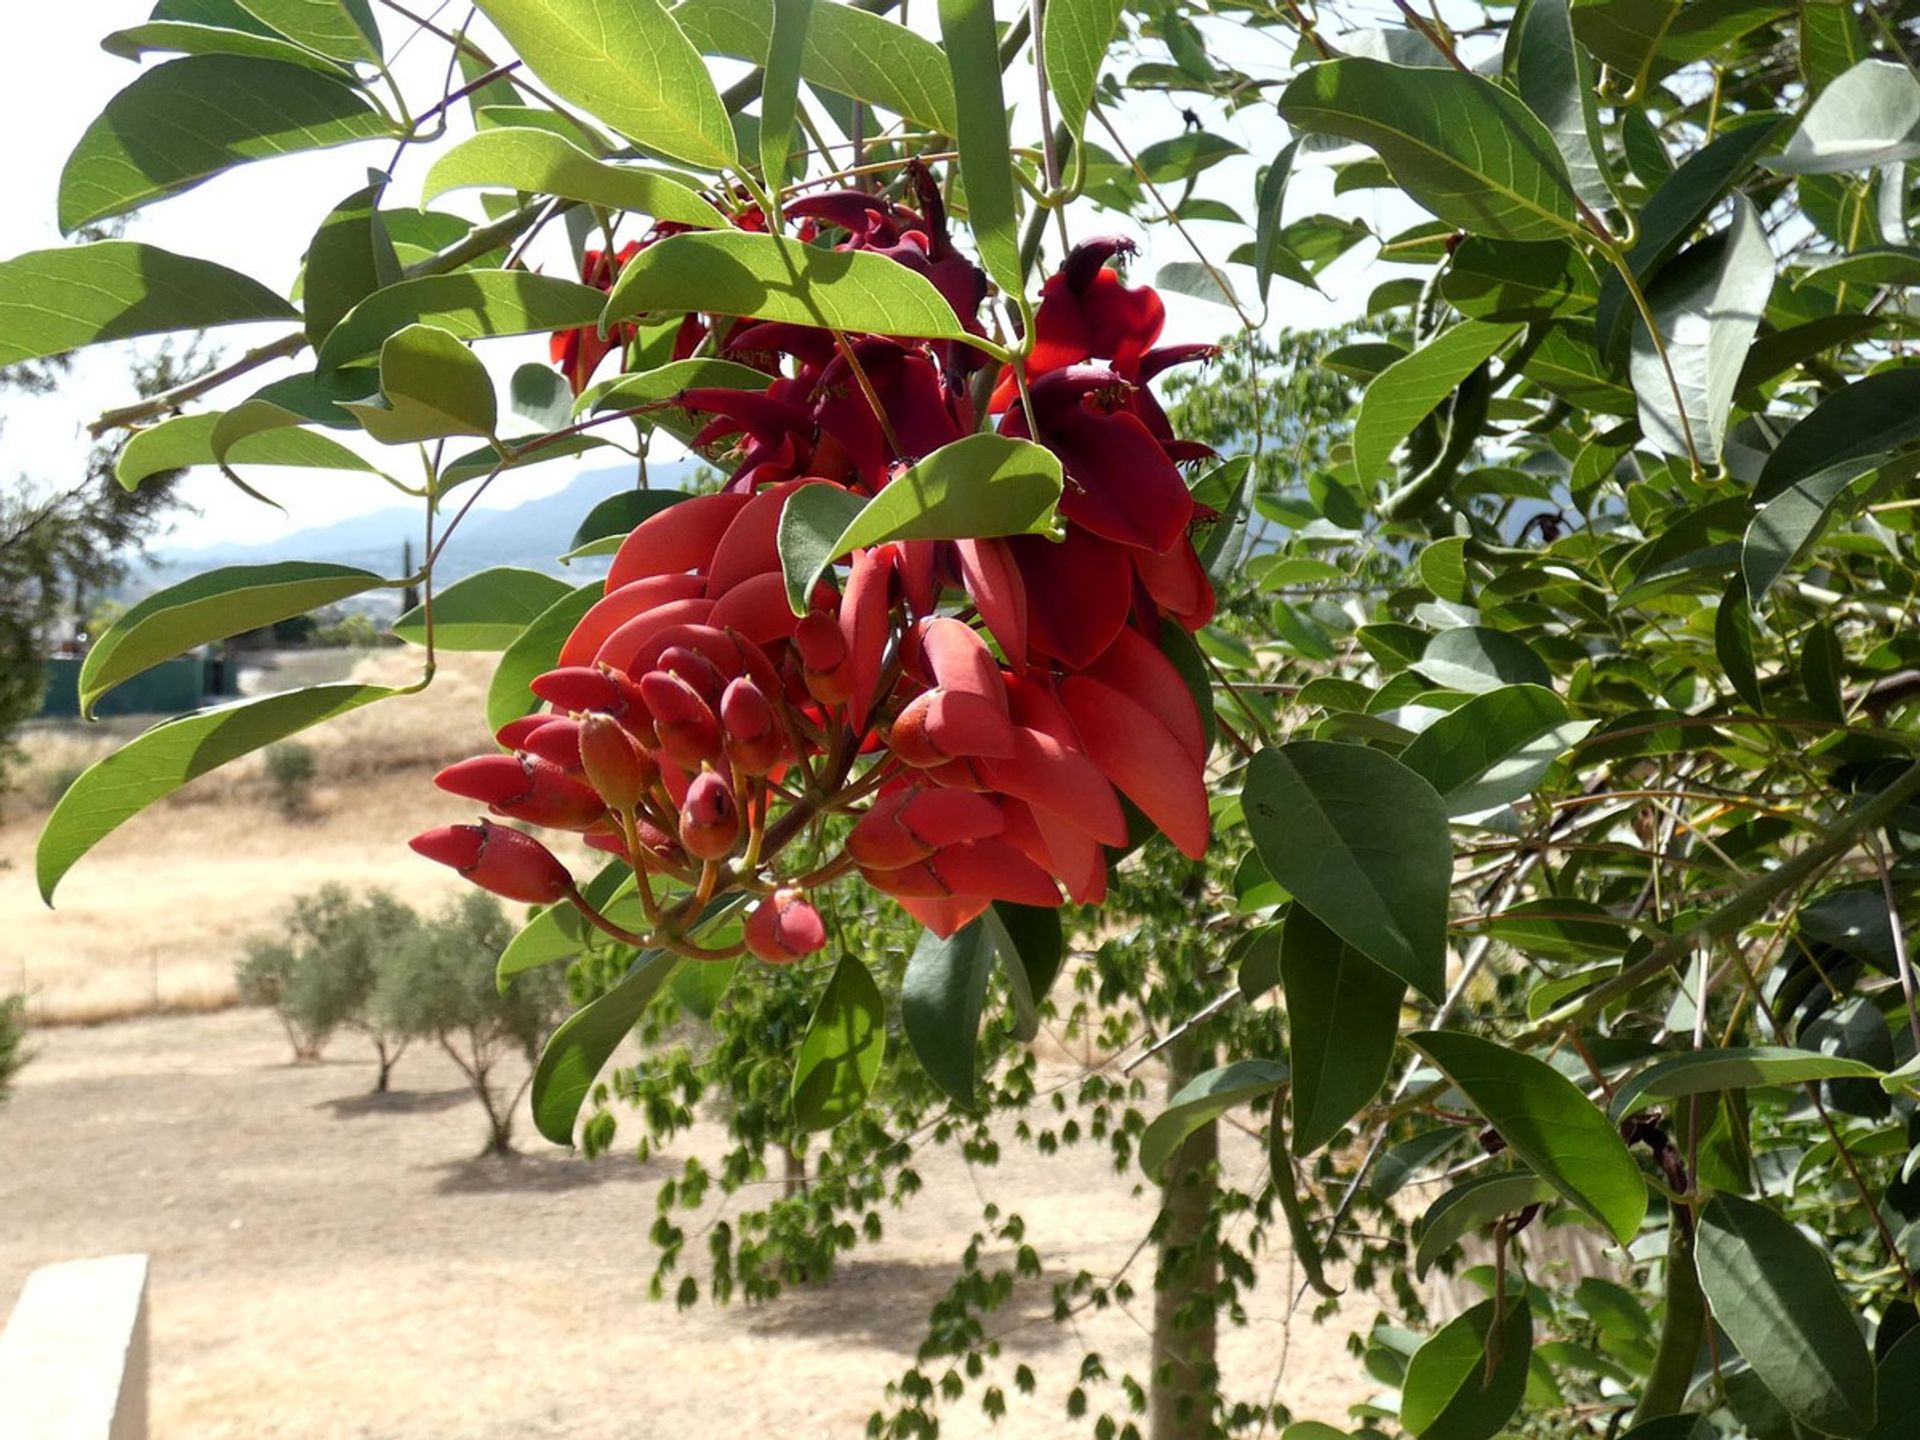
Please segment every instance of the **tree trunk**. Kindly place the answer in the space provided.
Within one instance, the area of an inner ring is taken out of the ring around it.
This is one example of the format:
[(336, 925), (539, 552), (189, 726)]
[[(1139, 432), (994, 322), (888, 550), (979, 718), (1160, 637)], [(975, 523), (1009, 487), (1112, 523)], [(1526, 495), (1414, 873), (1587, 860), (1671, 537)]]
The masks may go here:
[(807, 1182), (806, 1164), (804, 1158), (789, 1144), (782, 1142), (781, 1147), (784, 1162), (783, 1197), (789, 1200), (806, 1192)]
[(390, 1049), (387, 1041), (377, 1037), (374, 1041), (377, 1057), (377, 1075), (374, 1093), (383, 1094), (389, 1092), (391, 1073), (405, 1046), (405, 1041)]
[[(1191, 1135), (1168, 1163), (1158, 1238), (1149, 1387), (1149, 1440), (1202, 1440), (1210, 1434), (1213, 1403), (1218, 1385), (1214, 1299), (1219, 1280), (1217, 1254), (1207, 1234), (1218, 1195), (1218, 1122), (1209, 1122)], [(1168, 1047), (1168, 1094), (1175, 1093), (1212, 1063), (1208, 1049), (1185, 1035)]]

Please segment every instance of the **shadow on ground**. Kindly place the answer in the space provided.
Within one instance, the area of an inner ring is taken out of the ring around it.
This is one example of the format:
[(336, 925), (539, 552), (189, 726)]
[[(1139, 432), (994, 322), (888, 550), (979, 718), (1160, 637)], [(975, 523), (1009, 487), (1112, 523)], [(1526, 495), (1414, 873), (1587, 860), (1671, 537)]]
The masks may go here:
[(556, 1150), (504, 1154), (486, 1154), (433, 1167), (440, 1175), (433, 1189), (441, 1195), (493, 1195), (507, 1193), (565, 1193), (613, 1183), (635, 1183), (658, 1179), (654, 1161), (638, 1162), (629, 1155), (614, 1155), (595, 1162)]
[[(835, 1266), (828, 1283), (786, 1289), (776, 1300), (752, 1309), (748, 1329), (756, 1335), (770, 1337), (832, 1334), (906, 1356), (914, 1355), (925, 1337), (930, 1310), (950, 1287), (959, 1270), (950, 1262), (870, 1261), (854, 1259)], [(1051, 1277), (1018, 1285), (1013, 1298), (997, 1312), (989, 1328), (998, 1331), (1021, 1325), (1021, 1347), (1028, 1351), (1055, 1349), (1073, 1337), (1067, 1327), (1046, 1323), (1051, 1315)]]
[(336, 1119), (357, 1119), (371, 1116), (425, 1114), (444, 1111), (471, 1099), (473, 1093), (464, 1086), (435, 1091), (370, 1091), (318, 1102), (314, 1108), (331, 1112)]

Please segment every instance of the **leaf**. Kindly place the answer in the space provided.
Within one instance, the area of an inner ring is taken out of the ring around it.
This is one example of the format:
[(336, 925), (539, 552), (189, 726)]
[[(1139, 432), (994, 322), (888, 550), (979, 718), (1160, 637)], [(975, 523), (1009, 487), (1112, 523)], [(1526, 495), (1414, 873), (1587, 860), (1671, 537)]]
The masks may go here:
[(1546, 125), (1564, 159), (1574, 191), (1588, 206), (1597, 211), (1613, 204), (1613, 193), (1605, 162), (1606, 148), (1595, 99), (1596, 83), (1585, 49), (1575, 41), (1569, 0), (1527, 0), (1516, 11), (1508, 34), (1505, 67), (1523, 103)]
[(1622, 1084), (1614, 1095), (1610, 1110), (1616, 1120), (1623, 1120), (1649, 1105), (1705, 1093), (1844, 1078), (1881, 1078), (1881, 1070), (1861, 1061), (1786, 1047), (1731, 1047), (1678, 1054), (1657, 1061)]
[(1813, 103), (1780, 154), (1762, 163), (1776, 172), (1797, 175), (1824, 174), (1859, 171), (1920, 156), (1920, 82), (1902, 62), (1866, 58), (1830, 82)]
[(1470, 1176), (1440, 1195), (1429, 1207), (1416, 1227), (1415, 1277), (1423, 1280), (1434, 1264), (1461, 1239), (1499, 1219), (1556, 1198), (1556, 1190), (1542, 1178), (1529, 1172), (1502, 1172)]
[[(434, 641), (436, 648), (451, 651), (504, 651), (541, 617), (574, 594), (564, 582), (536, 571), (506, 566), (485, 570), (457, 581), (433, 598)], [(412, 644), (425, 644), (425, 606), (418, 606), (393, 621), (392, 633)]]
[(238, 164), (394, 134), (391, 124), (351, 86), (305, 67), (233, 55), (197, 55), (170, 61), (148, 70), (115, 96), (84, 134), (67, 161), (60, 180), (57, 220), (67, 235), (92, 222), (128, 213), (155, 199), (186, 190)]
[(1816, 715), (1837, 723), (1845, 722), (1845, 706), (1841, 685), (1844, 657), (1838, 638), (1831, 625), (1823, 622), (1812, 625), (1806, 632), (1801, 655), (1800, 674), (1801, 685)]
[(1534, 684), (1504, 686), (1478, 694), (1425, 729), (1399, 756), (1401, 763), (1427, 780), (1440, 795), (1450, 819), (1463, 821), (1488, 816), (1530, 795), (1557, 759), (1595, 727), (1596, 721), (1574, 719), (1565, 703), (1550, 690)]
[(1023, 1043), (1031, 1042), (1039, 1033), (1039, 1006), (1057, 977), (1065, 958), (1063, 929), (1058, 910), (995, 901), (981, 917), (1006, 974), (1015, 1012), (1014, 1037)]
[(929, 1078), (964, 1110), (975, 1108), (975, 1061), (981, 1012), (994, 945), (982, 920), (975, 920), (944, 940), (926, 930), (908, 959), (900, 995), (902, 1025), (910, 1046)]
[(41, 898), (50, 904), (59, 881), (87, 851), (131, 816), (185, 784), (234, 759), (351, 710), (399, 692), (381, 685), (333, 684), (277, 694), (201, 711), (160, 723), (88, 768), (66, 791), (46, 821), (36, 851), (36, 871)]
[(1451, 876), (1451, 853), (1444, 807), (1427, 782), (1382, 752), (1344, 744), (1300, 740), (1258, 753), (1249, 765), (1242, 800), (1249, 830), (1269, 873), (1330, 930), (1378, 964), (1437, 1002), (1444, 990), (1446, 905)]
[(1745, 580), (1737, 575), (1729, 584), (1715, 613), (1715, 654), (1728, 681), (1740, 699), (1757, 713), (1765, 714), (1765, 705), (1756, 668), (1754, 626)]
[(388, 338), (381, 347), (380, 382), (385, 404), (347, 403), (342, 406), (358, 418), (370, 436), (384, 444), (407, 444), (461, 435), (492, 436), (497, 420), (497, 398), (485, 366), (458, 337), (434, 325), (411, 325)]
[(1289, 1064), (1294, 1084), (1290, 1095), (1293, 1154), (1304, 1157), (1328, 1143), (1379, 1092), (1390, 1066), (1406, 984), (1347, 944), (1303, 908), (1293, 910), (1282, 929), (1280, 962), (1289, 1024)]
[(1054, 119), (1066, 129), (1075, 147), (1081, 143), (1099, 75), (1117, 28), (1122, 5), (1120, 0), (1052, 0), (1041, 13), (1041, 46), (1045, 61), (1047, 81), (1055, 101)]
[(1256, 201), (1256, 223), (1254, 262), (1257, 289), (1262, 305), (1268, 304), (1271, 277), (1280, 269), (1280, 240), (1285, 195), (1300, 141), (1295, 139), (1288, 142), (1261, 176)]
[[(1738, 378), (1774, 285), (1774, 260), (1761, 221), (1745, 196), (1735, 196), (1731, 228), (1692, 247), (1662, 270), (1646, 294), (1654, 321), (1665, 344), (1667, 361), (1664, 366), (1644, 325), (1636, 325), (1629, 366), (1641, 427), (1648, 441), (1669, 455), (1686, 456), (1688, 435), (1703, 462), (1711, 464), (1719, 459)], [(1676, 407), (1675, 383), (1685, 411)]]
[(842, 956), (810, 1019), (794, 1061), (791, 1098), (796, 1124), (804, 1131), (827, 1130), (862, 1108), (879, 1074), (886, 1046), (885, 1004), (868, 968), (852, 956)]
[(1408, 1037), (1476, 1107), (1524, 1163), (1625, 1245), (1635, 1236), (1647, 1210), (1647, 1191), (1638, 1166), (1608, 1118), (1558, 1070), (1531, 1056), (1458, 1031), (1425, 1031)]
[(1393, 452), (1445, 398), (1454, 392), (1467, 377), (1521, 331), (1518, 324), (1494, 324), (1470, 320), (1459, 323), (1391, 365), (1367, 386), (1355, 418), (1352, 435), (1353, 467), (1363, 485), (1387, 473)]
[[(1525, 1392), (1532, 1347), (1532, 1319), (1525, 1295), (1506, 1298), (1504, 1315), (1497, 1315), (1498, 1303), (1491, 1298), (1463, 1312), (1422, 1344), (1409, 1360), (1401, 1390), (1400, 1425), (1420, 1440), (1492, 1440), (1517, 1410)], [(1492, 1333), (1497, 1318), (1501, 1322), (1497, 1340)], [(1497, 1355), (1489, 1372), (1489, 1354)]]
[(1237, 308), (1238, 302), (1227, 277), (1219, 268), (1193, 261), (1172, 261), (1163, 265), (1156, 275), (1155, 283), (1159, 288), (1172, 290), (1200, 300), (1230, 308)]
[(131, 242), (103, 241), (87, 245), (30, 252), (0, 263), (0, 366), (56, 354), (93, 344), (158, 334), (266, 320), (292, 320), (298, 313), (278, 295), (243, 274), (214, 263)]
[(422, 202), (429, 202), (450, 191), (478, 187), (505, 189), (559, 197), (615, 211), (632, 211), (655, 218), (704, 228), (725, 226), (725, 217), (680, 180), (658, 171), (600, 161), (559, 134), (524, 126), (481, 130), (441, 156), (430, 169), (422, 185)]
[(1825, 530), (1835, 505), (1860, 477), (1856, 462), (1843, 462), (1798, 481), (1767, 501), (1754, 515), (1741, 542), (1739, 554), (1742, 580), (1750, 604), (1763, 600), (1772, 587)]
[(463, 340), (544, 332), (596, 325), (605, 297), (600, 290), (576, 282), (519, 271), (477, 270), (407, 279), (384, 288), (357, 304), (335, 327), (318, 353), (322, 365), (333, 369), (376, 353), (388, 338), (409, 325), (430, 324)]
[(967, 334), (951, 306), (925, 277), (886, 257), (867, 251), (829, 251), (779, 237), (730, 230), (676, 235), (643, 249), (622, 271), (605, 305), (601, 323), (609, 325), (638, 314), (702, 312), (901, 337), (959, 340), (995, 354), (997, 347)]
[(378, 30), (364, 4), (343, 0), (238, 0), (242, 7), (265, 25), (298, 44), (338, 62), (380, 61)]
[(270, 564), (225, 567), (199, 575), (146, 596), (121, 615), (92, 646), (82, 663), (77, 684), (81, 714), (89, 719), (100, 695), (152, 666), (202, 644), (283, 620), (383, 585), (379, 574), (346, 566), (300, 561)]
[(572, 418), (573, 395), (565, 379), (548, 364), (529, 362), (517, 367), (509, 380), (509, 403), (513, 412), (533, 422), (548, 432), (568, 426)]
[(572, 1146), (574, 1125), (584, 1101), (599, 1073), (682, 960), (679, 956), (667, 951), (644, 951), (617, 985), (563, 1021), (546, 1042), (531, 1081), (531, 1109), (540, 1134), (556, 1145)]
[[(213, 439), (226, 412), (213, 411), (179, 416), (132, 433), (116, 462), (115, 475), (120, 484), (129, 491), (158, 473), (217, 462)], [(379, 471), (365, 459), (329, 437), (295, 426), (284, 426), (247, 435), (226, 448), (224, 463), (352, 471), (373, 474)]]
[(1289, 84), (1278, 103), (1282, 116), (1294, 127), (1356, 140), (1373, 148), (1411, 198), (1446, 222), (1476, 234), (1515, 240), (1539, 240), (1580, 233), (1574, 189), (1551, 134), (1519, 99), (1479, 76), (1451, 70), (1404, 67), (1355, 56), (1313, 65)]
[(1436, 686), (1482, 694), (1512, 685), (1528, 685), (1551, 690), (1553, 677), (1543, 661), (1519, 638), (1507, 632), (1476, 625), (1463, 625), (1444, 630), (1433, 636), (1412, 668)]
[(530, 622), (502, 653), (489, 684), (486, 706), (488, 728), (494, 730), (535, 710), (540, 703), (527, 688), (532, 679), (556, 666), (562, 645), (588, 609), (605, 595), (603, 583), (596, 581), (571, 589)]
[(1877, 1422), (1867, 1440), (1901, 1440), (1920, 1431), (1920, 1333), (1910, 1329), (1879, 1361), (1877, 1376)]
[(714, 170), (734, 166), (738, 154), (732, 124), (698, 51), (659, 0), (475, 0), (533, 74), (565, 101), (580, 105), (623, 134), (667, 156)]
[(1165, 1167), (1189, 1136), (1233, 1108), (1267, 1096), (1289, 1080), (1288, 1066), (1268, 1059), (1247, 1059), (1205, 1072), (1192, 1080), (1171, 1098), (1166, 1109), (1149, 1124), (1140, 1138), (1138, 1153), (1142, 1171), (1157, 1183), (1166, 1183)]
[(895, 540), (944, 540), (1054, 533), (1063, 477), (1059, 461), (1051, 452), (1030, 442), (992, 434), (974, 434), (944, 446), (888, 482), (878, 495), (863, 503), (857, 495), (833, 485), (805, 485), (788, 497), (777, 534), (789, 601), (796, 615), (806, 613), (808, 598), (829, 564), (855, 550)]
[(1920, 366), (1883, 370), (1864, 377), (1827, 396), (1808, 415), (1792, 427), (1769, 456), (1753, 489), (1755, 502), (1763, 505), (1793, 486), (1833, 467), (1849, 466), (1855, 479), (1877, 468), (1883, 459), (1920, 441)]
[(1822, 1252), (1798, 1230), (1768, 1207), (1732, 1194), (1716, 1194), (1701, 1211), (1694, 1252), (1700, 1280), (1715, 1319), (1771, 1394), (1800, 1422), (1825, 1435), (1854, 1437), (1869, 1434), (1875, 1423), (1875, 1376), (1872, 1358), (1858, 1329), (1852, 1307), (1842, 1293)]
[(969, 217), (981, 263), (1008, 301), (1024, 300), (1024, 273), (1021, 257), (1017, 206), (992, 0), (938, 0), (937, 13), (956, 98), (956, 137)]
[(1516, 242), (1469, 236), (1457, 247), (1440, 281), (1440, 293), (1463, 314), (1478, 321), (1532, 322), (1592, 308), (1600, 286), (1588, 261), (1574, 246), (1562, 241)]
[(1600, 61), (1617, 71), (1632, 95), (1643, 99), (1649, 85), (1679, 68), (1705, 58), (1791, 7), (1779, 0), (1574, 0), (1573, 16), (1577, 34)]
[[(816, 3), (801, 63), (802, 77), (811, 85), (883, 108), (932, 130), (951, 135), (957, 127), (954, 97), (945, 57), (937, 45), (901, 25), (849, 4)], [(773, 28), (773, 0), (683, 0), (672, 13), (690, 39), (703, 53), (733, 56), (763, 67)]]
[(276, 35), (224, 28), (215, 25), (153, 19), (145, 23), (111, 33), (102, 39), (100, 48), (123, 59), (138, 60), (151, 52), (190, 55), (235, 55), (303, 66), (338, 80), (352, 81), (350, 69)]
[(773, 0), (773, 24), (762, 81), (759, 141), (763, 185), (769, 194), (777, 196), (787, 179), (789, 146), (792, 138), (806, 39), (815, 7), (815, 0)]
[(617, 493), (598, 502), (576, 528), (569, 552), (561, 558), (568, 561), (581, 557), (613, 553), (629, 533), (646, 519), (662, 510), (691, 497), (685, 492), (666, 490), (630, 490)]
[(328, 214), (308, 247), (300, 291), (306, 315), (305, 326), (309, 342), (317, 348), (345, 314), (374, 291), (401, 280), (401, 267), (378, 207), (388, 181), (383, 177), (345, 199)]

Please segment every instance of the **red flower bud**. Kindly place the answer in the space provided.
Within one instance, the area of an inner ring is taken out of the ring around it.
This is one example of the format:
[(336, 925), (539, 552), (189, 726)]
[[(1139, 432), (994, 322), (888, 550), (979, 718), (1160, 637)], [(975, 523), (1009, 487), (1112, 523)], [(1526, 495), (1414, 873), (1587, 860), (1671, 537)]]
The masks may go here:
[(604, 816), (605, 806), (597, 794), (549, 760), (529, 756), (489, 755), (469, 759), (443, 769), (435, 778), (436, 785), (456, 795), (486, 803), (495, 814), (559, 829), (583, 830)]
[(802, 891), (794, 888), (781, 888), (755, 906), (745, 921), (744, 940), (750, 952), (766, 963), (784, 964), (824, 948), (827, 938), (821, 917)]
[(724, 730), (724, 743), (729, 759), (738, 770), (749, 775), (765, 775), (783, 758), (783, 736), (769, 699), (751, 679), (741, 677), (731, 682), (721, 697), (720, 716)]
[(587, 780), (608, 806), (617, 811), (630, 812), (640, 803), (658, 772), (651, 758), (637, 747), (624, 729), (610, 717), (591, 713), (584, 716), (578, 727), (578, 750)]
[(653, 669), (640, 678), (640, 692), (652, 717), (660, 748), (673, 762), (691, 770), (719, 758), (721, 751), (720, 723), (705, 699), (682, 677)]
[(813, 611), (801, 619), (793, 635), (793, 644), (799, 657), (808, 691), (823, 704), (831, 707), (843, 704), (851, 694), (854, 681), (847, 640), (835, 616), (825, 611)]
[(478, 825), (443, 826), (418, 835), (408, 843), (416, 853), (457, 870), (464, 878), (506, 899), (529, 904), (550, 904), (568, 896), (574, 884), (566, 868), (538, 841), (520, 831), (482, 820)]
[(741, 829), (740, 815), (732, 791), (716, 772), (707, 768), (691, 780), (681, 810), (679, 828), (681, 843), (689, 855), (704, 861), (718, 860), (729, 854), (738, 842)]
[(674, 645), (665, 649), (654, 663), (653, 669), (670, 673), (685, 681), (711, 705), (716, 703), (726, 681), (713, 662), (699, 652), (682, 645)]
[(526, 749), (526, 740), (534, 731), (563, 717), (545, 713), (538, 713), (518, 718), (500, 727), (495, 734), (496, 742), (507, 750), (517, 751)]
[(536, 677), (528, 686), (535, 696), (563, 710), (577, 713), (594, 712), (611, 715), (645, 744), (652, 744), (651, 721), (637, 687), (623, 674), (602, 666), (564, 666)]
[(578, 775), (581, 769), (581, 738), (579, 722), (563, 717), (552, 717), (549, 723), (532, 730), (518, 749), (551, 763), (571, 774)]

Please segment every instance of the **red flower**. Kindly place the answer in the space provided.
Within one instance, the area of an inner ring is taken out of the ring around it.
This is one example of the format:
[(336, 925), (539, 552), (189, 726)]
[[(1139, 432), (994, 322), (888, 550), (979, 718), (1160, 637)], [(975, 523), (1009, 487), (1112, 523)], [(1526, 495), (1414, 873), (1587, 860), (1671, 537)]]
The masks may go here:
[[(609, 337), (601, 337), (596, 327), (585, 327), (554, 333), (550, 343), (551, 356), (576, 396), (585, 390), (594, 372), (611, 350), (626, 343), (634, 334), (632, 326), (618, 326)], [(618, 273), (642, 248), (641, 242), (629, 242), (611, 260), (603, 250), (587, 249), (582, 254), (582, 283), (610, 292)]]

